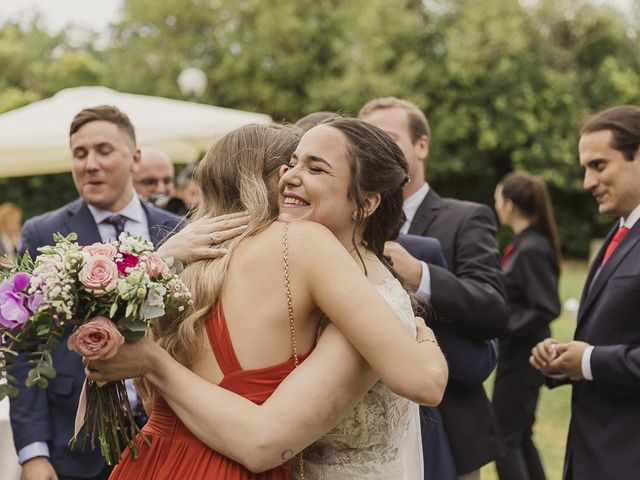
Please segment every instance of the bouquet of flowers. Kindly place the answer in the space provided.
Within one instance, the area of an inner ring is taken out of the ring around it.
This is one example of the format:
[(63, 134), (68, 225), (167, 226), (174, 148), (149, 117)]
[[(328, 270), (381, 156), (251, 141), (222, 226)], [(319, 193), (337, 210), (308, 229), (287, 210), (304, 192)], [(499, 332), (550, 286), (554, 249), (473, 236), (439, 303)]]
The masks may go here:
[[(67, 346), (89, 360), (112, 358), (125, 340), (135, 341), (144, 335), (150, 321), (172, 310), (182, 311), (191, 301), (191, 294), (177, 275), (183, 266), (171, 258), (162, 259), (155, 253), (151, 242), (123, 233), (116, 242), (94, 244), (82, 247), (75, 243), (76, 235), (54, 235), (55, 245), (41, 248), (34, 262), (27, 253), (17, 265), (5, 271), (5, 278), (0, 284), (0, 398), (18, 395), (18, 380), (8, 372), (20, 351), (26, 350), (31, 366), (24, 385), (46, 388), (49, 380), (56, 376), (51, 354), (57, 348), (67, 329), (76, 328), (68, 339)], [(135, 459), (139, 448), (136, 436), (140, 431), (134, 421), (124, 381), (101, 384), (88, 381), (79, 405), (75, 436), (70, 442), (73, 448), (80, 439), (83, 450), (90, 438), (93, 449), (97, 438), (105, 461), (111, 465), (120, 459), (121, 441), (130, 448)], [(83, 423), (86, 428), (79, 436)]]

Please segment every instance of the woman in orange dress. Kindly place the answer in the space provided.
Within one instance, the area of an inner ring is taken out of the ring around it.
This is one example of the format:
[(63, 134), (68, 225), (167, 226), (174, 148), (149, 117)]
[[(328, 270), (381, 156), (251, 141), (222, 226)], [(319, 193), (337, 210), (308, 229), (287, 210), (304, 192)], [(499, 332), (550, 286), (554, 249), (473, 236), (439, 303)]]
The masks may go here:
[[(220, 260), (194, 262), (181, 275), (194, 294), (194, 305), (182, 315), (160, 319), (153, 324), (154, 337), (165, 352), (209, 384), (217, 384), (257, 404), (268, 398), (278, 384), (307, 356), (298, 353), (312, 350), (321, 315), (329, 317), (382, 380), (396, 393), (426, 404), (438, 403), (446, 382), (446, 364), (440, 351), (433, 346), (433, 333), (425, 326), (419, 327), (422, 343), (417, 342), (366, 278), (353, 258), (359, 259), (363, 268), (383, 266), (384, 241), (394, 235), (401, 225), (402, 186), (406, 180), (406, 163), (399, 149), (380, 132), (374, 131), (393, 163), (386, 165), (389, 193), (357, 191), (355, 196), (349, 188), (351, 167), (347, 164), (331, 164), (321, 158), (314, 158), (308, 172), (329, 179), (325, 190), (307, 191), (308, 198), (289, 196), (290, 208), (312, 213), (313, 219), (329, 227), (302, 221), (291, 223), (273, 222), (276, 213), (268, 194), (275, 191), (275, 170), (269, 168), (269, 163), (283, 163), (283, 145), (284, 127), (246, 126), (224, 137), (208, 152), (198, 172), (204, 195), (195, 218), (247, 210), (251, 219), (246, 232), (238, 238), (221, 242), (232, 253)], [(289, 465), (280, 466), (257, 475), (241, 465), (200, 443), (197, 422), (186, 428), (158, 394), (145, 433), (151, 442), (134, 462), (127, 452), (111, 478), (228, 478), (288, 478)], [(282, 451), (281, 462), (288, 460), (294, 451)], [(110, 363), (94, 362), (93, 367), (99, 369)], [(351, 255), (343, 246), (354, 245)], [(298, 140), (285, 155), (290, 156)], [(161, 390), (163, 397), (172, 397)]]

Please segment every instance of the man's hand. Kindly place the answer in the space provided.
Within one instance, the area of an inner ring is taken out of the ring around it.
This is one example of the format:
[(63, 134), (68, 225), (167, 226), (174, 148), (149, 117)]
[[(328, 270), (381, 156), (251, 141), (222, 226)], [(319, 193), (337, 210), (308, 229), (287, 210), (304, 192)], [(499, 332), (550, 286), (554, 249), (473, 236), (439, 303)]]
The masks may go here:
[(558, 355), (558, 346), (561, 344), (556, 340), (552, 338), (547, 338), (532, 348), (531, 354), (529, 361), (532, 366), (546, 374), (559, 374), (564, 372), (554, 371), (549, 367), (551, 363)]
[(582, 366), (582, 357), (587, 347), (589, 347), (589, 343), (578, 341), (573, 341), (566, 344), (559, 344), (557, 347), (558, 357), (550, 363), (548, 368), (565, 374), (570, 380), (575, 381), (583, 379)]
[(58, 477), (52, 465), (47, 457), (35, 457), (22, 464), (21, 480), (58, 480)]
[(389, 241), (385, 243), (384, 254), (392, 258), (394, 268), (406, 285), (414, 291), (418, 290), (422, 276), (422, 263), (411, 255), (406, 249), (396, 242)]

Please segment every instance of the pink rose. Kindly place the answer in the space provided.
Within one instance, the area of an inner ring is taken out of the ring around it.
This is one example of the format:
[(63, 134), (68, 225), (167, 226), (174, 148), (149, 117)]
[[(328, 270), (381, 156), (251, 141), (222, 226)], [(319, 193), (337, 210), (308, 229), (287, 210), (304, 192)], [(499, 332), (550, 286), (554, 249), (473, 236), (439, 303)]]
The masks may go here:
[(123, 275), (127, 275), (126, 269), (134, 267), (139, 264), (140, 260), (138, 256), (130, 253), (122, 253), (122, 258), (116, 262), (118, 271)]
[(101, 293), (113, 290), (116, 286), (118, 275), (118, 269), (115, 263), (109, 257), (99, 254), (90, 257), (82, 268), (79, 273), (79, 280), (85, 286), (87, 290), (96, 293)]
[(83, 247), (83, 251), (87, 252), (91, 256), (100, 255), (104, 255), (112, 259), (114, 259), (117, 253), (117, 249), (114, 245), (107, 243), (100, 243), (98, 242), (91, 245)]
[(154, 253), (150, 253), (146, 258), (145, 262), (146, 266), (146, 270), (150, 277), (155, 280), (161, 278), (166, 279), (170, 277), (170, 271), (168, 266), (160, 256)]
[(67, 345), (68, 349), (74, 351), (83, 357), (89, 360), (109, 359), (115, 355), (119, 347), (124, 343), (125, 339), (118, 330), (115, 324), (109, 319), (103, 316), (99, 316), (92, 319), (75, 330), (68, 340)]

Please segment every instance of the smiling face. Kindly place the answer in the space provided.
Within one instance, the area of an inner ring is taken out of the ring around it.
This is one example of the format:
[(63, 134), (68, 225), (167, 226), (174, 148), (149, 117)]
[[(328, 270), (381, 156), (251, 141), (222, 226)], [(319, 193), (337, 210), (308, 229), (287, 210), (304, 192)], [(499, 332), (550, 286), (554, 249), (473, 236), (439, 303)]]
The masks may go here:
[(81, 196), (87, 203), (108, 211), (118, 211), (125, 207), (131, 199), (133, 190), (132, 173), (136, 171), (140, 155), (133, 142), (116, 124), (101, 120), (96, 120), (85, 124), (70, 137), (70, 145), (72, 156), (72, 174), (76, 188)]
[(590, 191), (598, 203), (599, 212), (613, 216), (626, 218), (640, 202), (640, 148), (636, 153), (633, 161), (627, 161), (621, 152), (610, 147), (613, 133), (609, 130), (600, 130), (581, 136), (579, 144), (579, 152), (580, 164), (584, 169), (584, 175), (583, 188)]
[(291, 159), (289, 166), (283, 167), (279, 185), (279, 219), (283, 221), (306, 220), (319, 223), (330, 229), (343, 243), (350, 240), (354, 225), (353, 217), (356, 207), (353, 201), (348, 198), (351, 179), (351, 170), (348, 158), (348, 144), (345, 136), (338, 130), (329, 126), (320, 125), (309, 130), (302, 138)]

